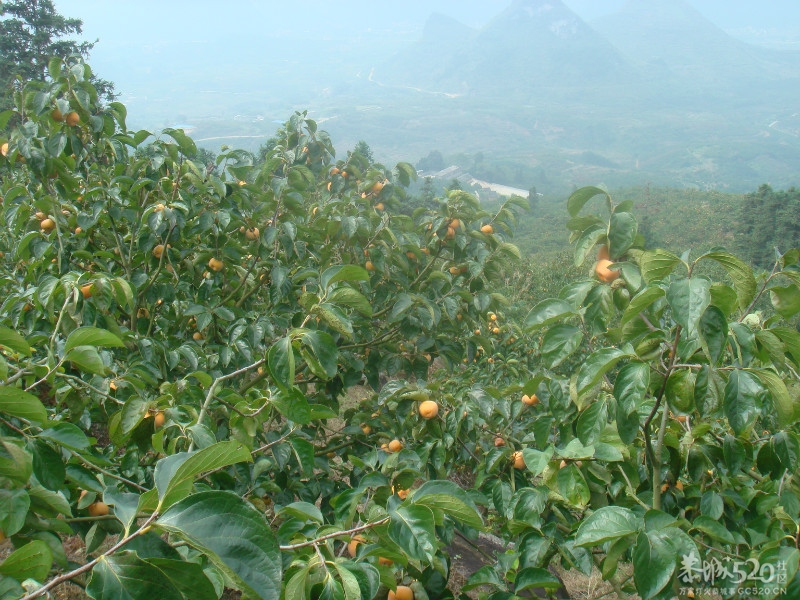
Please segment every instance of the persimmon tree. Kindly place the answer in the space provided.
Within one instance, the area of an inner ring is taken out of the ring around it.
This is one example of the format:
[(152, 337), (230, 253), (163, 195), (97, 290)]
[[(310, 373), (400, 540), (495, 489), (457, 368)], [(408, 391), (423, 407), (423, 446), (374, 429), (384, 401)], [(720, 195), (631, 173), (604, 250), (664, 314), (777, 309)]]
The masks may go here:
[[(553, 561), (588, 572), (596, 564), (618, 593), (665, 599), (680, 593), (682, 572), (714, 559), (756, 562), (765, 571), (784, 573), (786, 596), (798, 595), (798, 436), (800, 251), (783, 252), (770, 273), (758, 274), (724, 249), (694, 257), (645, 248), (630, 203), (618, 204), (601, 188), (578, 189), (567, 203), (576, 263), (591, 272), (551, 298), (501, 291), (519, 254), (510, 241), (521, 200), (514, 198), (489, 213), (469, 194), (457, 189), (406, 215), (401, 210), (415, 169), (403, 162), (389, 169), (356, 151), (337, 158), (331, 139), (304, 113), (296, 113), (276, 134), (261, 164), (243, 151), (225, 149), (211, 166), (194, 161), (196, 146), (181, 130), (128, 131), (123, 104), (98, 105), (88, 66), (77, 59), (52, 59), (47, 82), (29, 82), (16, 94), (15, 109), (0, 116), (3, 133), (0, 307), (0, 530), (14, 547), (0, 565), (0, 589), (6, 598), (38, 598), (62, 583), (81, 585), (91, 597), (219, 598), (227, 587), (256, 598), (382, 598), (398, 585), (408, 585), (417, 600), (453, 598), (447, 543), (491, 528), (509, 547), (471, 577), (461, 591), (492, 600), (526, 597), (534, 588), (554, 592), (562, 583), (547, 569)], [(86, 561), (76, 565), (64, 549), (64, 539), (78, 535), (86, 546)], [(617, 573), (620, 560), (634, 564), (631, 579)], [(596, 247), (603, 269), (587, 268)]]

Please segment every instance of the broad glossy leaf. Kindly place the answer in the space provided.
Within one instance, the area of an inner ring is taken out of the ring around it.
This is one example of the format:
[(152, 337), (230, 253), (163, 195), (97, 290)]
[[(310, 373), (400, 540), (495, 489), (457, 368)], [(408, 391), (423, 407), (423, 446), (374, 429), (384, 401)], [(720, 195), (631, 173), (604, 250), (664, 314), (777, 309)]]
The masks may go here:
[(724, 391), (724, 401), (723, 405), (725, 414), (736, 435), (740, 435), (752, 426), (760, 412), (765, 390), (754, 374), (741, 370), (731, 372)]
[(667, 300), (672, 310), (674, 320), (684, 328), (690, 337), (694, 337), (698, 330), (699, 321), (710, 304), (710, 282), (706, 279), (694, 277), (673, 281), (667, 291)]
[(614, 396), (617, 400), (617, 426), (620, 437), (625, 444), (630, 444), (635, 438), (638, 431), (639, 419), (637, 410), (639, 405), (643, 402), (650, 382), (650, 369), (647, 363), (632, 361), (621, 368), (614, 382)]
[(616, 506), (606, 506), (598, 509), (581, 522), (576, 535), (576, 545), (582, 547), (591, 547), (621, 538), (638, 531), (642, 525), (642, 519), (627, 508)]
[(246, 594), (268, 600), (280, 599), (282, 576), (282, 563), (277, 540), (262, 515), (254, 508), (233, 492), (209, 491), (193, 495), (174, 505), (158, 519), (157, 525), (184, 539), (192, 546), (207, 556), (215, 565), (229, 576)]
[(455, 519), (471, 527), (478, 529), (483, 528), (483, 521), (477, 508), (472, 500), (466, 492), (453, 482), (441, 480), (432, 480), (424, 483), (413, 493), (413, 504), (426, 506), (443, 511)]
[(335, 341), (331, 335), (325, 332), (319, 331), (309, 331), (303, 333), (300, 339), (304, 345), (310, 352), (314, 360), (308, 363), (314, 375), (323, 379), (329, 379), (334, 377), (338, 371), (338, 349)]
[(0, 528), (7, 537), (15, 534), (22, 529), (27, 514), (30, 507), (30, 498), (26, 490), (22, 489), (12, 490), (0, 489)]
[(583, 334), (580, 329), (574, 326), (565, 324), (557, 324), (550, 328), (545, 334), (542, 340), (540, 351), (544, 362), (550, 369), (554, 369), (579, 348), (583, 338)]
[(89, 440), (81, 429), (72, 423), (68, 422), (59, 422), (42, 431), (37, 437), (48, 440), (66, 448), (78, 451), (87, 450), (90, 444)]
[(65, 346), (65, 352), (80, 346), (91, 346), (96, 347), (100, 346), (115, 347), (124, 347), (122, 340), (111, 332), (104, 329), (93, 327), (81, 327), (71, 332), (68, 337)]
[(800, 404), (800, 398), (793, 401), (784, 381), (778, 374), (773, 371), (764, 369), (750, 371), (756, 375), (761, 383), (769, 392), (778, 422), (779, 427), (785, 427), (793, 423), (796, 417), (798, 404)]
[(571, 503), (575, 508), (582, 508), (587, 505), (590, 499), (590, 491), (587, 483), (579, 468), (574, 464), (570, 464), (559, 470), (557, 476), (557, 484), (559, 493)]
[(276, 383), (283, 389), (289, 389), (294, 385), (295, 377), (295, 358), (290, 336), (286, 336), (276, 341), (269, 349), (267, 353), (267, 364), (270, 374)]
[(466, 583), (462, 588), (463, 591), (469, 591), (482, 586), (487, 586), (495, 588), (505, 588), (504, 584), (500, 579), (494, 568), (485, 565), (470, 575)]
[(538, 303), (531, 311), (526, 318), (525, 325), (529, 331), (533, 331), (566, 317), (574, 315), (575, 311), (571, 304), (563, 300), (553, 299), (547, 299)]
[(44, 541), (34, 540), (10, 553), (0, 565), (0, 575), (11, 577), (21, 582), (29, 578), (39, 581), (45, 581), (53, 563), (53, 554), (49, 547)]
[(550, 446), (544, 451), (540, 451), (536, 449), (528, 448), (524, 448), (522, 451), (526, 468), (533, 476), (537, 476), (543, 473), (546, 468), (554, 453), (554, 448)]
[(345, 287), (338, 287), (328, 296), (328, 301), (333, 304), (344, 306), (354, 309), (363, 316), (370, 317), (373, 311), (368, 299), (362, 294), (353, 288)]
[(733, 281), (737, 293), (739, 308), (744, 311), (749, 305), (756, 293), (757, 287), (757, 283), (752, 270), (749, 266), (732, 254), (725, 252), (718, 251), (708, 253), (699, 258), (708, 258), (714, 260), (724, 267)]
[(770, 288), (770, 297), (775, 310), (783, 317), (788, 319), (800, 312), (800, 289), (795, 285), (779, 286)]
[(599, 441), (600, 435), (607, 425), (608, 411), (607, 403), (601, 398), (592, 403), (579, 414), (576, 425), (576, 432), (581, 442), (586, 446), (594, 444)]
[(336, 306), (330, 303), (324, 303), (314, 307), (312, 311), (315, 315), (320, 317), (329, 327), (341, 334), (349, 338), (353, 338), (353, 327), (352, 323), (342, 311)]
[(634, 577), (636, 588), (643, 600), (648, 600), (656, 596), (669, 585), (677, 566), (677, 562), (673, 548), (665, 534), (659, 531), (640, 532), (633, 550)]
[(105, 375), (106, 369), (105, 365), (97, 350), (94, 346), (82, 345), (84, 346), (76, 346), (70, 349), (64, 356), (64, 360), (71, 363), (82, 370), (97, 375)]
[(571, 217), (576, 217), (580, 212), (587, 202), (597, 195), (602, 195), (605, 197), (607, 206), (610, 212), (611, 198), (607, 191), (597, 187), (591, 186), (587, 186), (577, 190), (571, 194), (567, 202), (567, 208)]
[(562, 586), (561, 581), (546, 569), (537, 567), (529, 567), (520, 570), (517, 574), (514, 584), (514, 591), (518, 594), (526, 590), (541, 589), (552, 591), (559, 590)]
[(701, 337), (704, 343), (704, 348), (707, 352), (712, 364), (718, 364), (724, 354), (728, 338), (728, 322), (726, 317), (722, 310), (715, 306), (711, 305), (704, 312), (700, 320), (699, 326)]
[(611, 260), (615, 260), (624, 254), (633, 244), (638, 232), (638, 224), (633, 214), (629, 212), (616, 212), (611, 215), (608, 234), (609, 246), (609, 253)]
[(601, 348), (590, 355), (581, 366), (578, 372), (577, 381), (577, 391), (579, 395), (598, 383), (602, 379), (603, 375), (613, 368), (619, 360), (630, 355), (616, 348)]
[(737, 543), (734, 537), (723, 524), (709, 517), (700, 515), (692, 522), (692, 528), (701, 531), (716, 541), (731, 544)]
[(194, 600), (217, 600), (218, 596), (212, 583), (208, 578), (203, 568), (200, 564), (164, 558), (150, 558), (145, 561), (160, 571), (169, 581), (173, 586), (187, 598)]
[(4, 385), (0, 387), (0, 412), (4, 413), (11, 416), (24, 419), (38, 425), (44, 424), (47, 420), (47, 413), (46, 409), (39, 398), (21, 389)]
[(334, 284), (341, 281), (353, 282), (356, 281), (369, 281), (369, 272), (364, 268), (358, 265), (349, 264), (347, 265), (338, 265), (328, 268), (320, 277), (320, 284), (323, 289), (327, 289)]
[(597, 243), (606, 236), (606, 227), (597, 224), (584, 231), (578, 240), (575, 245), (574, 263), (576, 267), (581, 266), (584, 262), (587, 256)]
[(648, 307), (660, 298), (665, 296), (665, 292), (661, 287), (653, 286), (644, 289), (638, 294), (632, 298), (628, 306), (625, 310), (619, 324), (624, 325), (636, 317)]
[(437, 546), (437, 539), (435, 533), (435, 526), (434, 515), (431, 509), (422, 505), (405, 506), (401, 505), (396, 510), (390, 511), (391, 520), (388, 531), (389, 536), (411, 559), (428, 561), (432, 560)]
[(0, 326), (0, 346), (4, 346), (12, 351), (25, 356), (31, 356), (31, 348), (27, 341), (20, 334), (13, 330), (4, 326)]
[(639, 259), (639, 264), (642, 275), (646, 283), (663, 279), (669, 275), (677, 264), (681, 262), (679, 257), (671, 253), (664, 250), (657, 249), (657, 250), (643, 252)]
[(133, 552), (122, 552), (101, 559), (92, 571), (92, 576), (86, 590), (88, 595), (96, 600), (137, 600), (141, 598), (156, 598), (168, 600), (182, 600), (183, 596), (167, 577), (159, 569), (140, 558)]
[(197, 475), (215, 469), (242, 462), (251, 462), (252, 458), (249, 451), (240, 443), (235, 441), (224, 441), (192, 453), (179, 453), (160, 460), (156, 465), (155, 480), (160, 500), (159, 505), (162, 511), (184, 498), (190, 493)]

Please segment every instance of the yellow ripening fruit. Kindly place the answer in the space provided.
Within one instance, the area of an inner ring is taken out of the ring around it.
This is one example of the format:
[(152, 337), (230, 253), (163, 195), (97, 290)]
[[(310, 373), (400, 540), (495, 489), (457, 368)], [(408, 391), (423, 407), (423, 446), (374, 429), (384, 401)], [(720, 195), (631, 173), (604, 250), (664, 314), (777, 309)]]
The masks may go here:
[(481, 232), (487, 235), (491, 234), (493, 233), (493, 229), (492, 225), (488, 224), (484, 225), (480, 228)]
[(90, 298), (92, 295), (92, 284), (86, 284), (80, 288), (83, 298), (86, 299)]
[(50, 233), (54, 229), (56, 225), (54, 221), (50, 218), (46, 218), (41, 221), (40, 226), (42, 231), (46, 233)]
[(601, 245), (598, 249), (597, 257), (598, 261), (603, 260), (609, 260), (610, 258), (608, 247), (607, 245)]
[(450, 274), (456, 276), (460, 274), (461, 272), (460, 268), (455, 266), (451, 267), (449, 269)]
[(512, 454), (513, 467), (519, 470), (524, 469), (526, 466), (523, 455), (521, 451), (517, 451)]
[(349, 555), (353, 558), (355, 558), (357, 553), (357, 549), (358, 545), (365, 542), (365, 539), (359, 535), (355, 535), (347, 545)]
[(614, 264), (613, 262), (607, 259), (600, 259), (595, 266), (595, 272), (600, 280), (606, 283), (611, 283), (619, 277), (619, 271), (609, 269), (610, 266)]
[(66, 119), (65, 118), (62, 112), (57, 108), (56, 108), (52, 111), (51, 112), (51, 116), (53, 120), (58, 122), (62, 122)]
[(522, 402), (527, 405), (532, 406), (533, 406), (539, 403), (539, 400), (537, 394), (533, 394), (529, 396), (527, 395), (523, 395), (522, 398)]
[(154, 425), (155, 429), (159, 429), (164, 425), (165, 421), (165, 417), (164, 413), (159, 411), (155, 416), (154, 419)]
[(253, 241), (258, 239), (260, 235), (260, 230), (256, 227), (252, 228), (245, 231), (245, 236), (247, 240)]
[(9, 152), (9, 146), (8, 142), (4, 142), (0, 147), (0, 154), (2, 154), (2, 156), (7, 157)]
[(192, 337), (194, 341), (199, 341), (203, 340), (203, 337), (202, 333), (198, 332), (194, 332)]
[(157, 244), (153, 249), (152, 253), (155, 258), (159, 259), (162, 257), (165, 247), (163, 244)]
[(402, 450), (404, 446), (403, 446), (402, 442), (397, 439), (393, 439), (390, 443), (389, 441), (387, 448), (389, 452), (393, 453), (398, 452)]
[(224, 267), (224, 262), (221, 260), (214, 257), (209, 259), (208, 266), (213, 271), (217, 272), (221, 271)]
[(109, 514), (109, 506), (102, 501), (98, 501), (88, 506), (87, 510), (90, 516), (96, 517), (99, 516), (104, 516)]
[(373, 262), (369, 260), (365, 262), (365, 269), (368, 271), (376, 271), (376, 268)]
[(362, 424), (361, 427), (362, 431), (365, 435), (369, 435), (371, 433), (372, 429), (370, 425), (366, 424)]
[(448, 227), (445, 239), (452, 239), (454, 238), (456, 234), (456, 230), (452, 227)]
[[(375, 194), (377, 194), (381, 192), (385, 185), (385, 183), (380, 181), (375, 183), (374, 183), (372, 187), (371, 188), (371, 192)], [(383, 208), (378, 209), (383, 211)]]
[(65, 119), (68, 126), (77, 126), (80, 122), (80, 117), (78, 113), (73, 111), (66, 114)]
[(460, 219), (455, 218), (450, 221), (449, 226), (450, 228), (454, 229), (454, 230), (459, 228), (461, 225)]
[(438, 405), (435, 401), (431, 400), (425, 400), (420, 404), (419, 409), (419, 413), (422, 417), (426, 419), (430, 419), (436, 417), (438, 413), (439, 409)]
[(414, 594), (410, 587), (402, 585), (398, 585), (395, 591), (389, 591), (387, 596), (387, 600), (414, 600)]
[(383, 211), (385, 210), (385, 206), (382, 202), (378, 202), (374, 207), (376, 211)]
[(383, 557), (379, 557), (378, 561), (379, 565), (386, 566), (391, 566), (393, 563), (393, 561), (387, 558)]
[(500, 447), (505, 446), (506, 442), (505, 441), (502, 437), (498, 436), (496, 436), (494, 440), (494, 443), (495, 447)]

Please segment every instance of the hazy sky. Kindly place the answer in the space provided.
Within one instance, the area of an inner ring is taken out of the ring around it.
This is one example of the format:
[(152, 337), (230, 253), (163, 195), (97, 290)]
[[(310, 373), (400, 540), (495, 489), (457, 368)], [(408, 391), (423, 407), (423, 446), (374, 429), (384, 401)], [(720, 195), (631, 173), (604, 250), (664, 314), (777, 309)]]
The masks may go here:
[[(369, 0), (346, 0), (334, 3), (329, 0), (307, 0), (291, 3), (257, 0), (231, 0), (221, 3), (217, 0), (82, 0), (55, 0), (56, 8), (64, 15), (83, 19), (86, 36), (110, 43), (120, 35), (150, 39), (163, 35), (183, 35), (200, 26), (227, 33), (238, 29), (249, 31), (260, 28), (274, 29), (275, 22), (294, 31), (323, 31), (327, 28), (348, 29), (369, 28), (382, 29), (389, 23), (404, 23), (420, 26), (431, 12), (437, 11), (452, 16), (469, 25), (479, 26), (504, 9), (512, 0), (407, 0), (400, 2)], [(783, 29), (800, 28), (800, 2), (796, 0), (685, 0), (725, 30), (749, 27)], [(571, 9), (587, 20), (616, 11), (626, 0), (563, 0)]]

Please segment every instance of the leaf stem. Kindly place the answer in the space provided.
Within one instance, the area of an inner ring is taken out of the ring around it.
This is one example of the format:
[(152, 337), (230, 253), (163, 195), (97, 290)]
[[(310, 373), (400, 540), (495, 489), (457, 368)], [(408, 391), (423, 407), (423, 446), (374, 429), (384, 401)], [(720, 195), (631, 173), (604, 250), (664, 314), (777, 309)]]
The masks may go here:
[(325, 535), (315, 539), (291, 545), (280, 546), (280, 551), (291, 551), (310, 546), (315, 546), (321, 542), (331, 539), (344, 536), (351, 536), (355, 534), (389, 522), (391, 517), (387, 516), (377, 521), (360, 526), (347, 530), (340, 531)]

